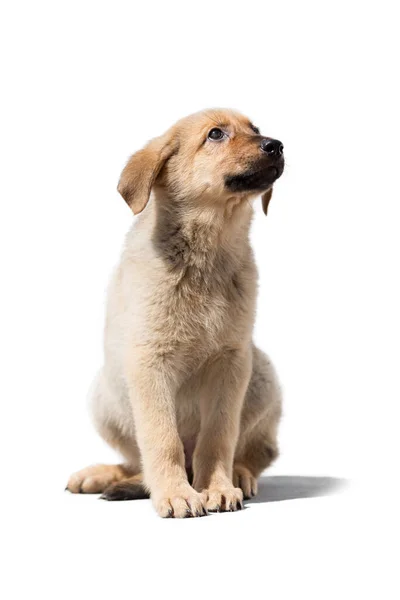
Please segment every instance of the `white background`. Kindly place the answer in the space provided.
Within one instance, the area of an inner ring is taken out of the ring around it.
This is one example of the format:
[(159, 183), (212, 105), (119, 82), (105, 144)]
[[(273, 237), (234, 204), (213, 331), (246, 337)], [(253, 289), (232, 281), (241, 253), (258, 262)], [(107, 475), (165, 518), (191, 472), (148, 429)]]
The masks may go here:
[[(394, 578), (398, 502), (399, 356), (399, 203), (398, 36), (394, 2), (233, 2), (3, 2), (0, 19), (1, 73), (1, 353), (2, 538), (5, 550), (4, 598), (13, 598), (208, 597), (310, 598), (398, 598)], [(97, 438), (86, 410), (86, 392), (101, 359), (105, 287), (133, 215), (115, 190), (119, 175), (127, 156), (187, 113), (212, 106), (236, 108), (248, 115), (264, 134), (283, 140), (288, 165), (271, 201), (267, 219), (257, 204), (252, 236), (261, 278), (255, 338), (276, 362), (285, 393), (285, 414), (281, 429), (281, 457), (269, 474), (290, 476), (296, 498), (295, 476), (337, 477), (351, 480), (340, 494), (267, 503), (268, 487), (259, 501), (240, 513), (181, 521), (158, 519), (148, 500), (113, 504), (62, 492), (70, 473), (94, 462), (115, 462), (115, 455)]]

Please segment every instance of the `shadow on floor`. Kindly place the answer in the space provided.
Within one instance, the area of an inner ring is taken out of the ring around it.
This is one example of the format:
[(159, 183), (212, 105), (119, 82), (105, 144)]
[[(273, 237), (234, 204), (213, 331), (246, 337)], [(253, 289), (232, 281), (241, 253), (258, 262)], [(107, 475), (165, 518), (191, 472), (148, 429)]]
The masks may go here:
[(343, 488), (348, 484), (348, 480), (329, 477), (305, 476), (264, 476), (259, 479), (258, 493), (256, 497), (248, 502), (252, 504), (307, 498), (331, 495)]

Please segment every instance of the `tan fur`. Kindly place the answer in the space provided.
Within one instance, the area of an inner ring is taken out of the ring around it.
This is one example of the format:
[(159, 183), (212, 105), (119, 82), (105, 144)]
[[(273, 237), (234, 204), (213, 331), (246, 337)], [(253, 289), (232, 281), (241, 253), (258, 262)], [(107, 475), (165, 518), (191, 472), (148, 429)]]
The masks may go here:
[[(232, 111), (214, 110), (196, 114), (182, 120), (131, 158), (122, 174), (118, 189), (136, 214), (140, 213), (127, 237), (121, 260), (110, 285), (105, 329), (104, 364), (96, 380), (92, 403), (95, 424), (103, 437), (125, 457), (125, 466), (87, 468), (71, 477), (67, 488), (73, 492), (105, 492), (112, 499), (113, 484), (126, 491), (130, 482), (137, 487), (143, 480), (159, 515), (179, 517), (203, 515), (206, 510), (235, 510), (241, 507), (243, 496), (250, 497), (256, 493), (258, 476), (277, 455), (277, 430), (281, 409), (281, 397), (274, 370), (268, 358), (251, 342), (255, 313), (257, 271), (248, 237), (253, 210), (250, 202), (258, 193), (232, 193), (224, 185), (225, 176), (240, 173), (260, 153), (257, 135), (250, 128), (248, 119)], [(207, 140), (208, 130), (221, 125), (229, 132), (229, 139), (216, 143)], [(265, 210), (271, 195), (271, 188), (265, 191)], [(193, 473), (192, 487), (188, 479), (188, 471)]]

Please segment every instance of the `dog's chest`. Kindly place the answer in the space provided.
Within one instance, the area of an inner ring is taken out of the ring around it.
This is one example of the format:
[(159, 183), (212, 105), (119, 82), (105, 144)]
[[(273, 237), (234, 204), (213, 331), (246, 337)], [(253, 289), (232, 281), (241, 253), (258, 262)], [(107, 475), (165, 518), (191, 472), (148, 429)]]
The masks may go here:
[(170, 333), (177, 342), (194, 344), (198, 350), (204, 346), (207, 350), (228, 343), (232, 339), (235, 344), (252, 326), (254, 316), (255, 294), (255, 278), (244, 271), (234, 271), (230, 273), (219, 272), (208, 278), (202, 278), (201, 274), (173, 289), (166, 295), (165, 314), (165, 320), (171, 324)]

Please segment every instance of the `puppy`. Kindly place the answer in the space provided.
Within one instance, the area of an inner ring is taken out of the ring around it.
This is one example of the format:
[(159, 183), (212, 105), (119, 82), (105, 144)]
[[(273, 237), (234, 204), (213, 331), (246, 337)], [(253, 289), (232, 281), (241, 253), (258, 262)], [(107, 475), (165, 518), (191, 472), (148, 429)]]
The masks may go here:
[(95, 425), (101, 436), (124, 457), (124, 464), (91, 466), (71, 476), (67, 488), (74, 493), (101, 493), (104, 499), (116, 500), (150, 496), (158, 514), (163, 517), (201, 516), (209, 511), (234, 511), (242, 507), (242, 500), (256, 495), (258, 475), (278, 456), (277, 428), (281, 412), (281, 395), (273, 367), (266, 355), (252, 343), (252, 333), (255, 316), (257, 272), (249, 240), (249, 229), (253, 211), (251, 201), (260, 194), (266, 213), (275, 180), (281, 176), (284, 166), (282, 142), (263, 136), (247, 118), (231, 110), (208, 110), (183, 119), (130, 158), (121, 175), (118, 190), (137, 218), (127, 237), (121, 260), (109, 288), (105, 331), (104, 364), (94, 384), (92, 404)]

